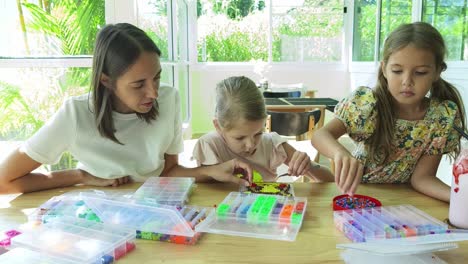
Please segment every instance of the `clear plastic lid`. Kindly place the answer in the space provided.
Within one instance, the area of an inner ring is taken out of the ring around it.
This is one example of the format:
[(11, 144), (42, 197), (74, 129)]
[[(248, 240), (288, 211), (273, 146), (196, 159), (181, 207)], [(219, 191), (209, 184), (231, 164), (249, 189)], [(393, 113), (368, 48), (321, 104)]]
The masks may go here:
[(231, 192), (204, 221), (199, 224), (195, 229), (196, 231), (203, 232), (268, 239), (294, 241), (301, 226), (307, 205), (307, 199), (300, 197), (289, 197), (273, 195), (254, 194), (250, 194), (235, 192)]
[(29, 249), (17, 247), (9, 251), (4, 254), (0, 255), (0, 263), (17, 264), (45, 263), (48, 264), (80, 264), (80, 262), (73, 261), (62, 258), (55, 257), (35, 251)]
[(72, 262), (85, 263), (111, 263), (132, 250), (135, 246), (133, 242), (135, 235), (132, 230), (131, 233), (113, 232), (113, 230), (105, 229), (103, 224), (88, 221), (80, 222), (64, 222), (57, 219), (47, 224), (23, 227), (22, 234), (12, 238), (11, 243), (12, 248), (20, 247), (36, 251), (48, 256), (67, 260)]
[(195, 232), (184, 217), (179, 211), (180, 207), (165, 205), (161, 205), (155, 206), (131, 203), (116, 200), (108, 199), (102, 196), (94, 195), (90, 193), (82, 193), (81, 195), (87, 206), (89, 206), (103, 222), (118, 225), (122, 225), (137, 231), (144, 232), (151, 232), (192, 237), (195, 235)]
[[(159, 241), (168, 242), (179, 244), (192, 245), (196, 244), (202, 233), (196, 232), (193, 237), (177, 235), (173, 235), (157, 232), (144, 232), (137, 230), (137, 238)], [(179, 212), (192, 229), (193, 229), (201, 222), (206, 218), (207, 214), (213, 210), (212, 208), (201, 207), (195, 206), (185, 206), (181, 208), (180, 207)]]
[(136, 190), (132, 197), (132, 199), (148, 201), (148, 202), (168, 205), (184, 205), (188, 201), (188, 197), (194, 185), (195, 179), (190, 177), (149, 177), (140, 188)]
[[(74, 217), (97, 222), (102, 222), (96, 214), (86, 205), (81, 197), (82, 192), (72, 191), (73, 192), (68, 192), (59, 196), (54, 196), (44, 203), (42, 204), (28, 216), (28, 220), (31, 222), (45, 223), (56, 218), (67, 217)], [(92, 195), (99, 195), (107, 197), (109, 199), (115, 199), (128, 201), (134, 193), (128, 190), (110, 191), (91, 190), (86, 192)]]
[(74, 217), (89, 220), (89, 221), (102, 222), (97, 216), (84, 202), (80, 197), (79, 193), (73, 193), (73, 195), (69, 194), (59, 196), (55, 196), (50, 199), (41, 205), (34, 211), (28, 216), (30, 222), (46, 223), (57, 218), (68, 217)]

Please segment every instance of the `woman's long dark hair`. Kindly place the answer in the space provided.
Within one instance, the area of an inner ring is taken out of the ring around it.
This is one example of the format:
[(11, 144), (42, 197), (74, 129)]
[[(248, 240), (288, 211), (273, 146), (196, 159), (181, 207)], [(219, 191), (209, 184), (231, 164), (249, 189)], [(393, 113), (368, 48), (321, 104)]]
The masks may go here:
[[(96, 41), (93, 58), (92, 79), (93, 101), (95, 120), (99, 133), (103, 136), (117, 143), (122, 144), (115, 136), (115, 129), (112, 114), (114, 108), (112, 103), (117, 79), (125, 73), (137, 60), (143, 52), (152, 52), (160, 56), (161, 52), (155, 44), (144, 31), (128, 23), (121, 23), (107, 25), (99, 31)], [(158, 114), (158, 107), (156, 99), (153, 108), (147, 113), (137, 113), (137, 116), (149, 123), (157, 118)], [(109, 78), (111, 87), (106, 87), (102, 84), (101, 78), (104, 73)]]

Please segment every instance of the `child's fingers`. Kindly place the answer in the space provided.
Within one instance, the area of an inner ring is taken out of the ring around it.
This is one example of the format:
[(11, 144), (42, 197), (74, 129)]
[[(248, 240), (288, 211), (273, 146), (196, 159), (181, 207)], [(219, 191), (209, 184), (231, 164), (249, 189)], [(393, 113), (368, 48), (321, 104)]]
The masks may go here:
[(340, 159), (336, 159), (334, 160), (335, 166), (335, 173), (334, 171), (335, 177), (335, 182), (339, 188), (340, 184), (341, 172), (342, 164), (342, 160)]
[(340, 174), (340, 182), (339, 186), (343, 193), (345, 190), (346, 180), (347, 180), (349, 169), (349, 160), (348, 160), (343, 161), (343, 162)]
[[(252, 169), (250, 165), (244, 162), (237, 159), (233, 159), (233, 170), (232, 168), (233, 173), (234, 173), (236, 169), (240, 168), (246, 171), (247, 175), (248, 182), (252, 182)], [(230, 177), (233, 178), (239, 179), (240, 178), (234, 177)]]
[(306, 153), (302, 160), (297, 170), (297, 175), (304, 175), (308, 172), (310, 167), (311, 167), (311, 162), (309, 157), (308, 157)]
[(288, 167), (289, 165), (289, 170), (288, 170), (290, 175), (294, 175), (298, 176), (302, 174), (305, 169), (308, 165), (310, 161), (310, 159), (306, 153), (298, 151), (294, 152), (290, 162), (289, 161)]
[(251, 184), (246, 180), (241, 178), (235, 177), (237, 176), (233, 176), (229, 178), (230, 181), (239, 185), (248, 186)]
[(124, 176), (126, 177), (123, 177), (115, 179), (112, 185), (115, 187), (121, 185), (128, 183), (129, 179), (129, 176)]
[(298, 155), (297, 151), (295, 152), (294, 152), (288, 164), (288, 174), (291, 175), (297, 175), (293, 173), (295, 173), (295, 166), (297, 165), (295, 165), (297, 161), (297, 155)]
[(351, 195), (355, 195), (353, 194), (356, 193), (357, 187), (358, 189), (359, 184), (361, 181), (363, 175), (363, 171), (364, 167), (360, 162), (357, 170), (356, 175), (356, 176), (352, 185), (350, 189), (350, 193), (347, 194)]
[(350, 160), (350, 164), (346, 181), (343, 186), (343, 192), (348, 193), (350, 192), (351, 187), (355, 181), (355, 179), (357, 176), (357, 172), (359, 164), (360, 163), (355, 162), (355, 160)]

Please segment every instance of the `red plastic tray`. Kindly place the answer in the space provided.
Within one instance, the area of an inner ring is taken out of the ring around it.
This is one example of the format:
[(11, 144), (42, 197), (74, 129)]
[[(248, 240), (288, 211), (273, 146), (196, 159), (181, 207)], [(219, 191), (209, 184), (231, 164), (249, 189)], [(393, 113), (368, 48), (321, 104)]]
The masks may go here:
[[(353, 209), (368, 208), (377, 207), (382, 205), (380, 201), (372, 197), (363, 195), (356, 194), (352, 196), (352, 197), (346, 194), (342, 195), (341, 195), (334, 197), (332, 206), (334, 211), (343, 210)], [(343, 201), (341, 200), (347, 197), (349, 200), (346, 207), (340, 206), (342, 205), (337, 204), (337, 201)]]

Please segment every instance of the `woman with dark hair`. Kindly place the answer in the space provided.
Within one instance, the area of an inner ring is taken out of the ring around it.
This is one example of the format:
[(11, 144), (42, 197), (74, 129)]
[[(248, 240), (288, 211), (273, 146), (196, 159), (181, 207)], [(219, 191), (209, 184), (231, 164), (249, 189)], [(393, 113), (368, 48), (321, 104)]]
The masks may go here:
[[(126, 183), (130, 180), (143, 181), (151, 176), (191, 176), (199, 180), (205, 180), (211, 178), (221, 181), (230, 181), (248, 185), (247, 181), (234, 176), (234, 170), (243, 169), (251, 176), (251, 168), (241, 161), (233, 160), (214, 166), (194, 168), (184, 168), (178, 164), (178, 155), (183, 149), (179, 97), (176, 89), (160, 85), (161, 68), (160, 59), (161, 52), (144, 31), (130, 24), (122, 23), (104, 27), (98, 34), (93, 57), (92, 80), (92, 93), (69, 98), (48, 122), (19, 148), (9, 155), (0, 165), (0, 193), (29, 192), (78, 184), (101, 186), (117, 186)], [(78, 161), (77, 168), (47, 173), (31, 173), (42, 164), (52, 164), (57, 162), (64, 151), (69, 151)]]

